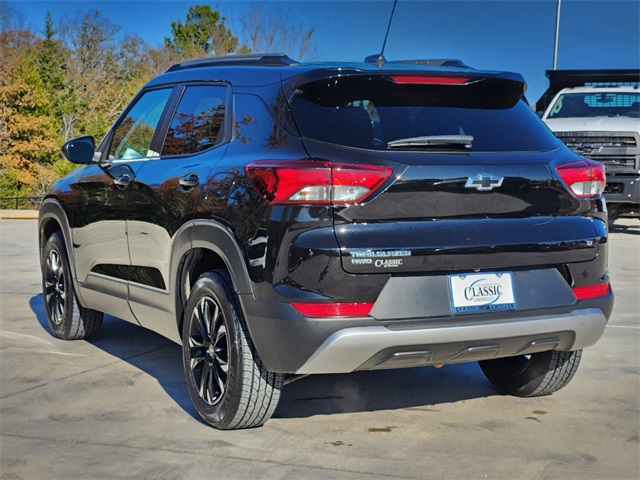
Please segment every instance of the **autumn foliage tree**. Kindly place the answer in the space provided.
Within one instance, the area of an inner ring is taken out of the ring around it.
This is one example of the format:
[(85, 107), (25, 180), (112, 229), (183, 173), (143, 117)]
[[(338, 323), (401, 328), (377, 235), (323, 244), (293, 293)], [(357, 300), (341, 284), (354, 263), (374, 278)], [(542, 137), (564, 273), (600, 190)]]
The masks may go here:
[[(171, 22), (171, 35), (160, 48), (152, 48), (136, 35), (122, 35), (119, 27), (95, 10), (80, 11), (55, 23), (48, 12), (43, 31), (35, 33), (24, 28), (24, 20), (14, 6), (0, 2), (0, 134), (0, 197), (43, 196), (54, 180), (76, 167), (62, 159), (60, 149), (64, 142), (78, 135), (90, 134), (100, 141), (126, 105), (145, 83), (177, 62), (200, 57), (257, 51), (284, 51), (297, 58), (313, 56), (311, 40), (314, 30), (302, 28), (289, 20), (288, 12), (263, 2), (256, 2), (251, 5), (250, 13), (239, 20), (242, 25), (242, 43), (227, 25), (227, 19), (208, 5), (196, 5), (190, 8), (184, 20)], [(200, 141), (194, 132), (193, 141)]]
[(4, 31), (0, 36), (0, 50), (9, 61), (4, 67), (0, 87), (0, 171), (1, 183), (11, 194), (20, 196), (31, 193), (41, 195), (56, 176), (52, 165), (57, 156), (56, 127), (49, 93), (36, 65), (36, 53), (42, 42), (27, 32), (15, 31)]

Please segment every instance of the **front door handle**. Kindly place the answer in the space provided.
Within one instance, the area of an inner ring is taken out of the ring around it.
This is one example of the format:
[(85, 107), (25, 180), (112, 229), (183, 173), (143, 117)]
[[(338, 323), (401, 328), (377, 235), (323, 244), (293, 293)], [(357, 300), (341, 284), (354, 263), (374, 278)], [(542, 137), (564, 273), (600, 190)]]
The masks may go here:
[(179, 180), (179, 184), (183, 187), (187, 188), (191, 188), (196, 187), (199, 183), (199, 176), (195, 173), (191, 173), (186, 175)]
[(119, 176), (114, 179), (114, 184), (119, 187), (122, 188), (126, 188), (129, 184), (131, 180), (131, 178), (128, 174), (124, 174)]

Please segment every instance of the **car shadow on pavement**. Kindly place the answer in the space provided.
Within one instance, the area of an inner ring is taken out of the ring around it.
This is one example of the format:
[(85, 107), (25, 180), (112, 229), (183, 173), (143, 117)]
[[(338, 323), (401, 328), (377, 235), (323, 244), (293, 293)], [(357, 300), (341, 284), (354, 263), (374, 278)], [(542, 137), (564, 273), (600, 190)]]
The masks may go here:
[(493, 395), (497, 394), (483, 375), (477, 363), (448, 365), (440, 369), (432, 367), (422, 367), (403, 369), (356, 372), (349, 374), (325, 375), (316, 375), (303, 378), (286, 386), (274, 418), (295, 418), (342, 413), (405, 409), (432, 411), (439, 411), (438, 405)]
[[(437, 411), (440, 404), (495, 395), (495, 391), (484, 377), (476, 363), (445, 366), (441, 369), (426, 367), (406, 369), (359, 372), (349, 374), (315, 375), (303, 378), (285, 386), (274, 418), (301, 418), (322, 415), (408, 408)], [(171, 398), (186, 412), (194, 418), (201, 421), (189, 398), (182, 369), (181, 350), (177, 344), (149, 330), (106, 315), (101, 329), (94, 338), (87, 340), (90, 344), (154, 377)], [(42, 328), (50, 333), (41, 293), (30, 298), (30, 306)]]
[[(182, 368), (181, 349), (179, 345), (149, 330), (111, 316), (105, 315), (102, 327), (96, 335), (86, 341), (92, 345), (154, 377), (162, 387), (180, 407), (196, 419), (201, 420), (189, 398)], [(42, 293), (30, 298), (30, 306), (42, 328), (51, 334), (44, 307)]]
[(624, 224), (620, 223), (615, 223), (609, 226), (610, 233), (622, 233), (634, 235), (640, 235), (640, 222), (636, 222), (632, 223), (628, 221)]

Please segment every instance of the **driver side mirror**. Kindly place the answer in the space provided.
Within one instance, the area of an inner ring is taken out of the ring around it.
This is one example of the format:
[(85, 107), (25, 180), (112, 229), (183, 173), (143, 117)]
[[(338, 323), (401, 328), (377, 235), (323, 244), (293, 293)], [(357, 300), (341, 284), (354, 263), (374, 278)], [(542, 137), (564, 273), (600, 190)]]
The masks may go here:
[(76, 164), (90, 164), (93, 160), (95, 149), (95, 142), (93, 136), (82, 136), (70, 140), (65, 143), (62, 148), (62, 153), (65, 159)]

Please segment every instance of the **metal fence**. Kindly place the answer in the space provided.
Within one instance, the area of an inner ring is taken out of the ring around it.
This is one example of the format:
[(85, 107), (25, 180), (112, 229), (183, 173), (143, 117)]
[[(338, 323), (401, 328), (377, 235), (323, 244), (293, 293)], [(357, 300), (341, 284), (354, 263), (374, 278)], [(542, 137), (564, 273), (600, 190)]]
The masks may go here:
[(38, 210), (43, 198), (44, 197), (38, 196), (27, 196), (23, 197), (0, 197), (0, 209), (32, 210)]

